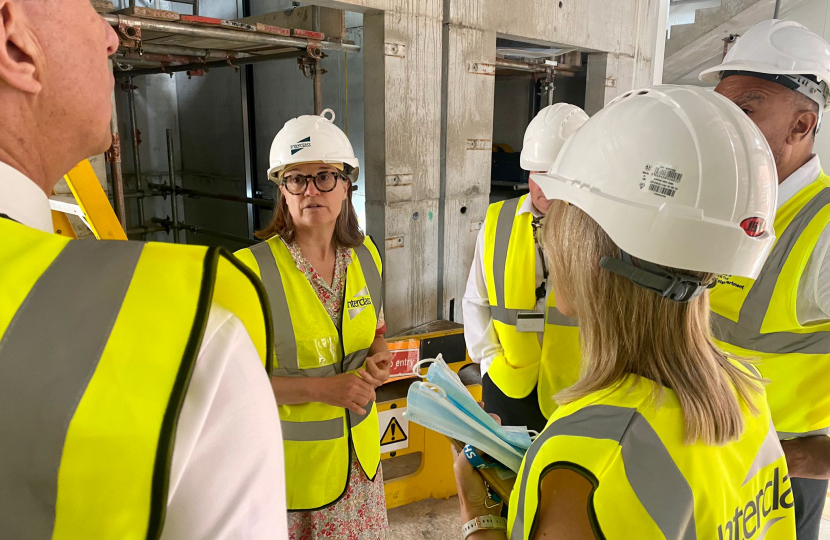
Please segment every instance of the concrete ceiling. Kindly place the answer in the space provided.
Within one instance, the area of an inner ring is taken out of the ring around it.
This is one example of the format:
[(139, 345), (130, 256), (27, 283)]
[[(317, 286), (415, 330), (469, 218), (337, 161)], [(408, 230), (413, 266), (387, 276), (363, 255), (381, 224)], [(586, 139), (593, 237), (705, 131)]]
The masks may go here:
[[(724, 39), (733, 34), (741, 35), (748, 29), (759, 22), (772, 18), (776, 0), (723, 0), (722, 6), (714, 8), (699, 9), (696, 13), (695, 24), (673, 26), (671, 38), (666, 43), (666, 55), (664, 63), (663, 82), (674, 84), (700, 84), (697, 80), (697, 74), (704, 69), (719, 64), (724, 52)], [(784, 18), (810, 0), (782, 0), (779, 17)]]

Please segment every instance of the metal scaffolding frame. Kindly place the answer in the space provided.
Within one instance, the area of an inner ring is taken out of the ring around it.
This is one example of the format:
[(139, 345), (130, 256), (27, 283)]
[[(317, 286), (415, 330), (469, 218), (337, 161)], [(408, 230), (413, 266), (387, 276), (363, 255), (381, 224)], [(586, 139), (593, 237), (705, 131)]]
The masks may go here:
[[(322, 112), (322, 75), (326, 73), (320, 66), (326, 51), (354, 53), (361, 49), (353, 43), (286, 35), (289, 31), (261, 25), (252, 25), (199, 17), (199, 0), (174, 0), (178, 3), (193, 5), (193, 18), (184, 21), (162, 20), (142, 16), (102, 13), (101, 17), (116, 30), (120, 41), (118, 50), (112, 59), (115, 77), (123, 81), (119, 87), (128, 94), (130, 128), (135, 174), (135, 190), (125, 193), (121, 161), (121, 139), (117, 127), (117, 108), (114, 92), (112, 129), (113, 145), (106, 155), (111, 168), (113, 187), (113, 205), (122, 227), (126, 230), (126, 199), (136, 199), (140, 227), (127, 230), (131, 234), (140, 234), (143, 238), (150, 232), (171, 231), (175, 242), (179, 242), (179, 230), (186, 230), (244, 243), (254, 243), (249, 239), (178, 221), (178, 197), (218, 199), (247, 205), (249, 233), (253, 233), (259, 208), (273, 208), (274, 201), (256, 197), (255, 160), (253, 113), (253, 74), (250, 66), (257, 63), (295, 58), (304, 74), (312, 80), (315, 113)], [(167, 130), (169, 185), (143, 182), (139, 150), (141, 139), (136, 117), (134, 76), (187, 72), (189, 76), (200, 76), (211, 70), (226, 67), (245, 70), (242, 76), (242, 90), (243, 124), (246, 159), (246, 198), (228, 194), (217, 194), (181, 187), (176, 184), (172, 130)], [(144, 198), (171, 195), (171, 218), (152, 218), (153, 226), (145, 224)], [(312, 10), (312, 29), (317, 33), (320, 28), (320, 9), (315, 6)], [(250, 16), (247, 0), (238, 0), (239, 12)], [(209, 39), (211, 47), (197, 46)], [(130, 7), (135, 9), (135, 0), (130, 0)], [(163, 12), (178, 18), (174, 12)]]

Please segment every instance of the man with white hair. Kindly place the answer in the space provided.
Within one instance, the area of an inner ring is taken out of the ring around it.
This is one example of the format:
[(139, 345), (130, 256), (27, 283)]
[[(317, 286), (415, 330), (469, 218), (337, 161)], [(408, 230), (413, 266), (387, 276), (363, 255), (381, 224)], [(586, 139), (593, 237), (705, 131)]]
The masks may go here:
[(131, 242), (77, 241), (54, 235), (48, 196), (61, 177), (80, 161), (110, 147), (111, 94), (115, 83), (107, 60), (118, 48), (118, 37), (86, 0), (0, 0), (0, 331), (0, 538), (47, 538), (278, 539), (287, 537), (280, 423), (266, 370), (274, 360), (270, 314), (261, 284), (227, 252), (203, 247)]
[[(799, 540), (817, 539), (830, 475), (830, 326), (830, 195), (830, 178), (822, 172), (818, 156), (813, 153), (815, 138), (830, 96), (830, 43), (796, 22), (769, 19), (754, 26), (738, 39), (721, 64), (700, 74), (701, 81), (717, 83), (716, 91), (733, 101), (757, 124), (767, 140), (775, 158), (779, 182), (778, 207), (774, 227), (778, 240), (757, 280), (723, 276), (711, 294), (714, 335), (726, 350), (746, 358), (758, 358), (761, 375), (770, 381), (767, 390), (774, 423), (786, 455), (792, 483)], [(744, 229), (752, 231), (755, 224), (748, 218)]]

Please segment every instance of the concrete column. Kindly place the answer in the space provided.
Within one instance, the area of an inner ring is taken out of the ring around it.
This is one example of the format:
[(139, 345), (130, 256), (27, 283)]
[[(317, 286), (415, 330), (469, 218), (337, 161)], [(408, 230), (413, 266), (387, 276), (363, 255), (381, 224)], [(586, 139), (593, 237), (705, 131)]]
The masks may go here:
[(383, 255), (386, 293), (385, 314), (390, 335), (434, 320), (437, 312), (438, 255), (438, 219), (441, 142), (441, 69), (442, 31), (438, 12), (434, 16), (414, 15), (386, 11), (365, 13), (364, 19), (365, 170), (367, 229)]
[(439, 318), (462, 321), (461, 304), (473, 256), (475, 244), (488, 207), (491, 169), (495, 73), (496, 33), (472, 28), (453, 23), (444, 23), (444, 48), (442, 104), (442, 150), (440, 243), (443, 254), (442, 266), (439, 270)]

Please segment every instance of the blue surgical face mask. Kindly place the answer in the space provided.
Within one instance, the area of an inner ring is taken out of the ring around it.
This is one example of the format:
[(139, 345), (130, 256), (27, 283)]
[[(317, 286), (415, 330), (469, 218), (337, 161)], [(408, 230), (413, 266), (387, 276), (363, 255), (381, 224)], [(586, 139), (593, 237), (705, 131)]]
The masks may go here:
[(404, 415), (408, 420), (450, 437), (458, 439), (479, 449), (515, 472), (520, 468), (524, 453), (494, 436), (492, 432), (459, 410), (448, 398), (446, 393), (440, 388), (428, 382), (415, 382), (409, 388), (407, 399), (407, 409)]
[(531, 433), (535, 436), (537, 432), (530, 432), (524, 427), (502, 427), (487, 413), (480, 407), (456, 373), (450, 369), (440, 354), (433, 360), (423, 360), (414, 366), (414, 373), (420, 377), (420, 364), (427, 362), (432, 362), (425, 377), (427, 381), (442, 389), (453, 404), (473, 418), (485, 428), (524, 454), (531, 444)]

